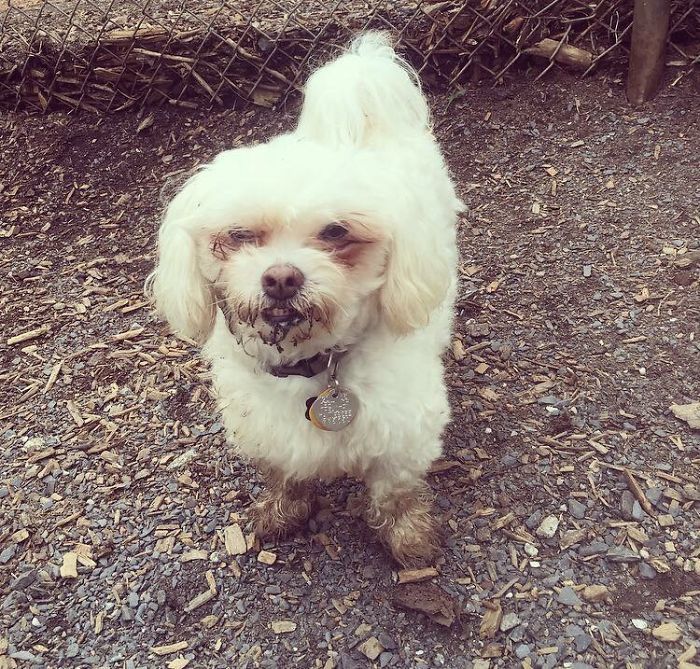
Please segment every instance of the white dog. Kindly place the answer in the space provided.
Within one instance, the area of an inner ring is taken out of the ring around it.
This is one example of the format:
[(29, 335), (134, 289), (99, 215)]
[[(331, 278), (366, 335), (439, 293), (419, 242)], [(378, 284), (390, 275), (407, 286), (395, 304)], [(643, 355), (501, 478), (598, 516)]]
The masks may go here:
[(204, 342), (203, 354), (211, 363), (223, 418), (233, 447), (262, 467), (268, 487), (251, 511), (259, 536), (281, 533), (305, 522), (312, 508), (312, 479), (351, 475), (365, 480), (368, 490), (364, 517), (402, 565), (428, 562), (438, 552), (438, 525), (431, 515), (431, 499), (425, 481), (426, 471), (441, 452), (441, 433), (450, 416), (441, 356), (449, 342), (456, 289), (456, 216), (462, 208), (431, 130), (428, 108), (414, 74), (395, 53), (384, 33), (368, 33), (356, 39), (347, 53), (313, 73), (307, 85), (297, 130), (261, 145), (225, 151), (192, 177), (167, 208), (160, 231), (158, 265), (147, 283), (158, 309), (176, 331)]

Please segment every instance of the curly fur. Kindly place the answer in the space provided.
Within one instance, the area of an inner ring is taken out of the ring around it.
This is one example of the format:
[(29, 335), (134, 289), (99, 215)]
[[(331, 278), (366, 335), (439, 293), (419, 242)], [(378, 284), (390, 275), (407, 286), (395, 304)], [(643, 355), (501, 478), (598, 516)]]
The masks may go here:
[[(353, 474), (367, 481), (371, 503), (368, 517), (400, 563), (412, 563), (433, 556), (438, 533), (422, 483), (430, 464), (441, 452), (441, 433), (450, 416), (441, 356), (449, 342), (456, 291), (456, 218), (462, 208), (430, 127), (429, 110), (414, 73), (396, 56), (386, 35), (371, 33), (360, 37), (344, 55), (315, 72), (308, 82), (299, 124), (294, 131), (263, 144), (223, 152), (189, 179), (167, 208), (160, 230), (158, 264), (147, 284), (159, 310), (175, 330), (203, 342), (203, 354), (210, 362), (227, 434), (239, 453), (279, 473), (253, 511), (259, 532), (273, 535), (303, 522), (310, 511), (306, 493), (290, 483)], [(354, 421), (340, 433), (322, 432), (305, 419), (306, 400), (324, 389), (325, 378), (278, 378), (266, 372), (274, 365), (288, 365), (330, 350), (344, 351), (339, 381), (358, 397), (359, 409)], [(262, 291), (261, 276), (273, 265), (295, 266), (305, 279), (297, 294), (282, 304)], [(348, 242), (336, 243), (324, 232), (329, 224), (342, 225)], [(279, 322), (264, 318), (266, 311), (287, 308), (292, 316)]]

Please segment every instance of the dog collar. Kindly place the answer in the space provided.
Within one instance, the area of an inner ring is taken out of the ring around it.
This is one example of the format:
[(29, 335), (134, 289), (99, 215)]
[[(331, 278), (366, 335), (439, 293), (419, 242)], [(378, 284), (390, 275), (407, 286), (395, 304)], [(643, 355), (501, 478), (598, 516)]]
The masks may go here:
[(267, 371), (272, 375), (279, 378), (286, 378), (292, 376), (299, 376), (307, 378), (312, 378), (328, 370), (330, 364), (332, 353), (319, 353), (310, 358), (304, 359), (292, 365), (283, 365), (270, 367)]

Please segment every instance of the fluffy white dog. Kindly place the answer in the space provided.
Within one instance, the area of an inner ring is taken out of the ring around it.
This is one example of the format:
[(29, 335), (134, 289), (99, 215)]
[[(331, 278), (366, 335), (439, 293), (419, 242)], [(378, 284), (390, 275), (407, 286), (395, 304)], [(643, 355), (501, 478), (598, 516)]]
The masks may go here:
[(260, 536), (282, 533), (305, 522), (312, 508), (312, 480), (349, 475), (364, 479), (368, 489), (364, 517), (402, 565), (428, 562), (438, 552), (439, 534), (424, 476), (441, 449), (441, 433), (450, 416), (441, 356), (449, 342), (456, 289), (456, 216), (462, 208), (431, 130), (428, 106), (413, 72), (395, 53), (386, 34), (370, 32), (356, 39), (347, 53), (316, 71), (308, 82), (298, 128), (265, 144), (225, 151), (191, 177), (167, 208), (160, 231), (158, 264), (148, 283), (159, 311), (176, 331), (203, 342), (203, 354), (211, 363), (223, 418), (232, 446), (262, 467), (267, 487), (251, 511)]

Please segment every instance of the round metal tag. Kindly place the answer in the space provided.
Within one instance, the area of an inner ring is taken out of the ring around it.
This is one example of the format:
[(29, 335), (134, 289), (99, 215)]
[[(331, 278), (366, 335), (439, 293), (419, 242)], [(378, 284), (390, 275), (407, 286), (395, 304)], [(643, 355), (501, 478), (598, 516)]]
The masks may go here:
[(352, 392), (342, 387), (330, 387), (321, 392), (309, 409), (308, 414), (311, 421), (316, 427), (325, 431), (340, 431), (349, 425), (356, 416), (358, 407), (357, 399)]

